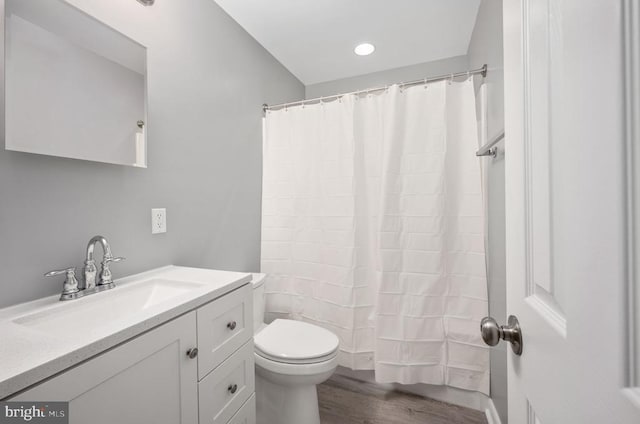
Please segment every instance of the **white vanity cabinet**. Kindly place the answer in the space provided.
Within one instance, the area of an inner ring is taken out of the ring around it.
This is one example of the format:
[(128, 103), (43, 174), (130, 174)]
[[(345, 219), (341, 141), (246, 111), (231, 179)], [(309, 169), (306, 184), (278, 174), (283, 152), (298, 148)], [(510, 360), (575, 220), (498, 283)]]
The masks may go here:
[[(252, 293), (250, 283), (239, 288), (61, 373), (8, 400), (51, 401), (69, 401), (70, 424), (138, 424), (142, 423), (167, 424), (255, 424), (254, 369), (252, 332)], [(187, 351), (198, 347), (198, 355), (190, 358)]]

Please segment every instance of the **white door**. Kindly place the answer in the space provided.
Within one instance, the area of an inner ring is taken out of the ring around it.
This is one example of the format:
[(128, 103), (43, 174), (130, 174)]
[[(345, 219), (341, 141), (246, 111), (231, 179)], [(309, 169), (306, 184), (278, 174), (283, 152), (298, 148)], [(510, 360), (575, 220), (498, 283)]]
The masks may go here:
[(634, 251), (633, 223), (640, 207), (632, 205), (638, 180), (631, 171), (640, 172), (640, 161), (635, 161), (633, 148), (638, 148), (638, 105), (640, 8), (637, 0), (504, 0), (506, 154), (507, 312), (517, 317), (523, 334), (523, 355), (518, 356), (509, 351), (509, 424), (623, 424), (640, 423), (640, 376), (638, 296), (640, 289), (633, 267), (640, 264)]

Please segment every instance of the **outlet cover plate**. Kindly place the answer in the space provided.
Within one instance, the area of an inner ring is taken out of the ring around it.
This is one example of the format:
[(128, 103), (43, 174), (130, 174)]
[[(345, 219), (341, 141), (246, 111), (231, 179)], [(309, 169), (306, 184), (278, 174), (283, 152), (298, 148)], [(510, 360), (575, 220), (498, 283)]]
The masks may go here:
[(155, 208), (151, 210), (151, 220), (152, 226), (151, 230), (152, 234), (166, 233), (167, 229), (166, 218), (166, 208)]

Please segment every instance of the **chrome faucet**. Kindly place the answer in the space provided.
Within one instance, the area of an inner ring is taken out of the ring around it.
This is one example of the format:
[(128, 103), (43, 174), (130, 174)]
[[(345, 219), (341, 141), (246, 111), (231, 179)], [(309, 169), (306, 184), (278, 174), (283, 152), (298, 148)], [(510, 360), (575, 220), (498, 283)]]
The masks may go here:
[[(94, 236), (89, 242), (87, 246), (84, 273), (84, 289), (92, 289), (97, 286), (113, 286), (112, 275), (109, 268), (109, 263), (114, 262), (118, 262), (126, 259), (122, 257), (113, 257), (110, 246), (105, 237), (101, 236)], [(96, 286), (96, 276), (97, 272), (96, 263), (94, 257), (94, 251), (97, 243), (101, 244), (103, 251), (103, 259), (101, 265), (100, 279)], [(103, 287), (107, 289), (112, 287)]]
[[(113, 262), (119, 262), (125, 259), (124, 257), (113, 257), (109, 243), (104, 236), (95, 236), (88, 242), (86, 253), (86, 259), (84, 263), (84, 280), (81, 288), (75, 276), (75, 267), (60, 270), (50, 271), (44, 275), (48, 277), (64, 274), (66, 275), (60, 300), (68, 300), (77, 298), (115, 287), (110, 269), (109, 264)], [(96, 283), (97, 269), (94, 254), (95, 247), (99, 242), (102, 247), (103, 253), (103, 259), (101, 263), (101, 269), (98, 283)]]

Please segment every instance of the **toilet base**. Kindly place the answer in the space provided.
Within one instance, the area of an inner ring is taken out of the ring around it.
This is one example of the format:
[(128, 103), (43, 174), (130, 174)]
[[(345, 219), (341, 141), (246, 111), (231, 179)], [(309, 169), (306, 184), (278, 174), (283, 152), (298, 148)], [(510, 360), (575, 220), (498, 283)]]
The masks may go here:
[(306, 385), (292, 385), (288, 386), (273, 383), (256, 373), (256, 396), (257, 424), (320, 424), (316, 384)]

